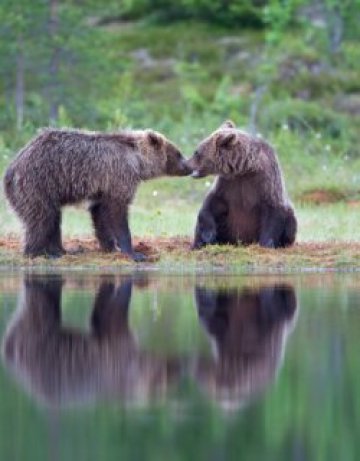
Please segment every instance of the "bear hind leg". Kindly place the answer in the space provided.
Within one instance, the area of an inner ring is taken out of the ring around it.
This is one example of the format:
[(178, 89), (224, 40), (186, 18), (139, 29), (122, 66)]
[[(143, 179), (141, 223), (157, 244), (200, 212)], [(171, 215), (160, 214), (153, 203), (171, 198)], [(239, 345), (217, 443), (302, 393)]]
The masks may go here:
[(25, 242), (24, 255), (31, 257), (41, 256), (54, 257), (61, 257), (65, 252), (61, 242), (61, 214), (60, 210), (44, 209), (44, 208), (40, 211), (39, 209), (34, 219), (25, 220)]
[(297, 232), (297, 221), (293, 210), (289, 208), (286, 218), (285, 223), (285, 227), (280, 239), (280, 243), (279, 241), (281, 247), (287, 247), (293, 245), (295, 241)]
[(277, 248), (281, 247), (281, 238), (284, 232), (286, 222), (286, 218), (284, 210), (267, 205), (264, 205), (261, 210), (261, 220), (259, 242), (260, 246), (268, 248)]
[(290, 208), (276, 208), (269, 206), (264, 206), (262, 209), (261, 226), (259, 244), (262, 246), (270, 248), (278, 248), (290, 246), (294, 243), (297, 229), (297, 222), (293, 210)]

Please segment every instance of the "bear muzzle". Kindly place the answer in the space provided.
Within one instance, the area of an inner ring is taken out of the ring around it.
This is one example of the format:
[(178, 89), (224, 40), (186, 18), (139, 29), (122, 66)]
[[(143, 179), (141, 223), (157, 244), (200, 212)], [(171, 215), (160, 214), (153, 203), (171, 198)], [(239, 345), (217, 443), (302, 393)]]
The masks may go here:
[(208, 175), (204, 172), (203, 172), (200, 170), (194, 169), (196, 170), (193, 170), (190, 176), (195, 179), (199, 179), (204, 177)]

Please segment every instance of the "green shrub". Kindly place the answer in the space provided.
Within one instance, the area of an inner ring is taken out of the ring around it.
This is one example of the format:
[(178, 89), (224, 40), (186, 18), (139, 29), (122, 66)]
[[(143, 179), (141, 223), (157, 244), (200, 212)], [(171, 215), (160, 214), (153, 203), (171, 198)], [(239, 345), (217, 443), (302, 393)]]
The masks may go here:
[(194, 19), (217, 24), (234, 27), (240, 25), (244, 27), (260, 28), (264, 26), (263, 15), (263, 7), (267, 2), (264, 0), (235, 0), (231, 1), (217, 0), (180, 0), (175, 2), (171, 0), (126, 0), (123, 17), (130, 18), (148, 18), (160, 22), (167, 21), (173, 21), (185, 19)]
[(318, 132), (335, 139), (345, 136), (348, 128), (346, 117), (334, 112), (330, 109), (325, 107), (319, 103), (305, 101), (298, 99), (288, 99), (283, 101), (276, 101), (269, 104), (262, 110), (259, 118), (261, 127), (267, 132), (281, 128), (283, 126), (288, 127), (288, 129), (299, 133)]

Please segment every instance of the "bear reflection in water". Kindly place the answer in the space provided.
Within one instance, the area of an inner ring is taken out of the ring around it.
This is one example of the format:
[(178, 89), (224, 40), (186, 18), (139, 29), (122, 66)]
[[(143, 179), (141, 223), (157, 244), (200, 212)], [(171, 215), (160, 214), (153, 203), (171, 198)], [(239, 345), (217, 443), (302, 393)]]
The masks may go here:
[(215, 290), (196, 287), (196, 302), (199, 316), (213, 343), (213, 361), (200, 359), (197, 368), (197, 381), (204, 389), (224, 407), (234, 408), (248, 401), (266, 389), (273, 379), (281, 363), (288, 334), (293, 329), (296, 309), (296, 298), (294, 289), (289, 285), (271, 285), (255, 289), (231, 290)]
[(112, 399), (130, 403), (143, 404), (166, 396), (170, 388), (179, 388), (185, 375), (221, 404), (236, 408), (268, 385), (274, 376), (282, 357), (285, 339), (296, 310), (296, 300), (293, 288), (289, 286), (276, 286), (250, 290), (219, 291), (196, 287), (196, 301), (199, 317), (214, 343), (216, 353), (214, 358), (193, 353), (196, 358), (180, 356), (170, 357), (143, 350), (135, 341), (128, 322), (128, 313), (133, 285), (140, 287), (148, 282), (142, 278), (126, 276), (117, 286), (112, 278), (103, 278), (98, 289), (91, 316), (91, 332), (82, 332), (62, 325), (61, 314), (61, 296), (64, 279), (56, 276), (45, 278), (29, 275), (25, 280), (18, 307), (8, 328), (3, 343), (3, 359), (18, 381), (38, 400), (46, 405), (61, 406)]

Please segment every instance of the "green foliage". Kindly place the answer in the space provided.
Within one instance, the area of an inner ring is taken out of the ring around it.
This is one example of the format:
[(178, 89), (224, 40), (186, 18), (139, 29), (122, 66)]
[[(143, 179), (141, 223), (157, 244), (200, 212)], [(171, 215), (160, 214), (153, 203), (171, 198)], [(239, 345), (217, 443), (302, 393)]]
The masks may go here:
[(286, 100), (276, 101), (267, 105), (261, 113), (261, 124), (268, 132), (285, 126), (289, 129), (301, 133), (310, 133), (319, 132), (328, 137), (336, 139), (340, 137), (345, 138), (348, 134), (348, 123), (345, 116), (340, 115), (328, 108), (325, 112), (322, 105), (318, 103), (305, 101), (298, 99), (288, 99)]
[(285, 30), (290, 26), (293, 26), (297, 24), (296, 14), (300, 5), (306, 4), (306, 0), (270, 0), (264, 9), (264, 22), (268, 25), (267, 38), (270, 43), (278, 43), (281, 39)]
[[(18, 95), (19, 91), (23, 92), (25, 120), (30, 121), (36, 126), (44, 124), (49, 117), (49, 106), (55, 101), (71, 113), (71, 121), (75, 124), (81, 124), (79, 115), (86, 112), (88, 120), (95, 122), (98, 115), (91, 104), (91, 99), (96, 99), (100, 91), (104, 93), (101, 76), (109, 64), (108, 59), (104, 60), (100, 50), (107, 46), (106, 36), (84, 22), (84, 11), (90, 16), (92, 2), (70, 2), (55, 1), (57, 27), (52, 35), (49, 31), (52, 22), (50, 4), (39, 0), (33, 2), (22, 0), (19, 2), (2, 2), (0, 6), (1, 25), (0, 30), (0, 55), (2, 63), (0, 74), (3, 80), (3, 91), (0, 95), (0, 106), (2, 115), (0, 119), (0, 128), (5, 128), (14, 123), (16, 115), (13, 102)], [(49, 70), (55, 55), (57, 60), (55, 74)], [(16, 82), (19, 77), (24, 81), (24, 88), (20, 91)], [(112, 66), (112, 70), (119, 69), (116, 62)], [(21, 57), (22, 71), (18, 66)], [(87, 75), (91, 75), (92, 79), (82, 78)], [(82, 97), (85, 92), (88, 98)], [(97, 84), (93, 85), (95, 79)]]
[(184, 19), (194, 19), (232, 27), (241, 25), (247, 27), (253, 27), (257, 28), (263, 26), (262, 11), (263, 5), (267, 2), (264, 0), (236, 0), (232, 1), (224, 0), (180, 0), (176, 2), (169, 0), (126, 0), (124, 11), (122, 15), (126, 17), (136, 18), (149, 16), (158, 21), (164, 21)]
[(338, 52), (342, 44), (343, 38), (355, 39), (359, 38), (360, 0), (323, 0), (320, 2), (314, 2), (311, 0), (269, 0), (264, 9), (264, 20), (267, 25), (267, 38), (270, 43), (278, 43), (283, 37), (284, 32), (290, 28), (297, 26), (303, 30), (306, 35), (310, 33), (320, 35), (327, 44), (327, 48), (330, 53), (334, 53)]

